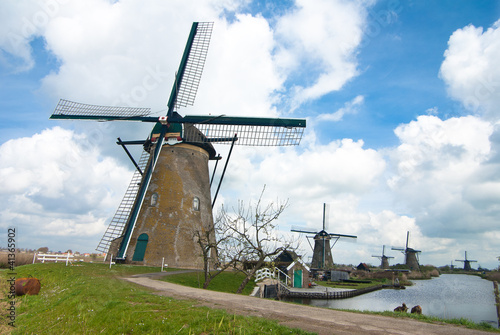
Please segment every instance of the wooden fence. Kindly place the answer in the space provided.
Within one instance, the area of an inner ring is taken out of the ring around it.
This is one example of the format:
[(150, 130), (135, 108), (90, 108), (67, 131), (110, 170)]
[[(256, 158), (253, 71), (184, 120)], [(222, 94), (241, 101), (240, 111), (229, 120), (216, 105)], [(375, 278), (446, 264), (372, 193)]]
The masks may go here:
[(59, 261), (66, 262), (66, 266), (73, 261), (74, 257), (73, 255), (68, 253), (69, 254), (64, 255), (60, 254), (50, 254), (36, 253), (33, 258), (33, 262), (34, 264), (37, 260), (42, 262), (43, 264), (47, 261), (55, 262), (57, 263)]

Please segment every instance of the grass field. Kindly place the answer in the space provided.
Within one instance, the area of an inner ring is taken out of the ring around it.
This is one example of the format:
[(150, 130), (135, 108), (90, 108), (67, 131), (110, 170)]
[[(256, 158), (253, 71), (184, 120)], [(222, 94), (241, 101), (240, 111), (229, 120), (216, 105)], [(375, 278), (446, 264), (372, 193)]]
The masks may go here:
[[(229, 272), (224, 272), (215, 277), (210, 283), (208, 289), (214, 291), (231, 293), (235, 293), (245, 276), (240, 272), (235, 272), (227, 271)], [(202, 273), (198, 272), (196, 273), (188, 273), (176, 275), (170, 275), (162, 278), (161, 280), (186, 286), (198, 288), (202, 288), (204, 278)], [(250, 295), (255, 285), (254, 281), (250, 281), (242, 292), (242, 295)]]
[(277, 322), (261, 318), (232, 315), (220, 310), (197, 306), (195, 301), (178, 300), (153, 294), (148, 290), (118, 278), (138, 273), (159, 272), (158, 268), (121, 265), (114, 265), (110, 270), (108, 265), (84, 263), (77, 266), (66, 266), (61, 263), (47, 263), (20, 266), (16, 268), (17, 278), (25, 277), (30, 275), (41, 280), (42, 288), (39, 295), (16, 297), (15, 302), (16, 310), (15, 329), (6, 324), (7, 307), (11, 300), (5, 294), (8, 290), (6, 278), (8, 274), (7, 270), (1, 270), (1, 288), (2, 296), (0, 300), (2, 323), (0, 333), (25, 334), (272, 334), (309, 334), (303, 331), (280, 326)]
[[(48, 263), (19, 266), (15, 269), (17, 278), (32, 276), (41, 279), (42, 288), (38, 296), (15, 297), (16, 316), (14, 328), (7, 324), (8, 307), (11, 300), (7, 295), (9, 270), (0, 270), (0, 316), (2, 320), (0, 327), (0, 334), (198, 334), (310, 334), (303, 331), (280, 326), (277, 322), (261, 318), (232, 315), (224, 311), (199, 306), (196, 301), (179, 300), (153, 294), (150, 290), (119, 279), (137, 273), (159, 272), (160, 268), (124, 265), (115, 265), (109, 270), (109, 265), (85, 263), (66, 267), (64, 263)], [(229, 272), (215, 278), (208, 289), (217, 291), (234, 292), (242, 279), (239, 274)], [(382, 312), (384, 313), (369, 313), (400, 317), (413, 317), (425, 322), (441, 322), (454, 323), (477, 329), (497, 331), (485, 324), (474, 324), (464, 320), (443, 320), (422, 316), (416, 316), (405, 313)], [(166, 276), (169, 281), (198, 288), (203, 282), (202, 274), (188, 273), (181, 275)], [(244, 295), (248, 294), (251, 289), (250, 285)]]
[(364, 311), (352, 310), (346, 309), (342, 309), (345, 311), (355, 313), (369, 314), (386, 316), (400, 318), (410, 318), (418, 320), (423, 322), (434, 323), (441, 323), (452, 324), (467, 327), (465, 328), (487, 331), (494, 333), (500, 333), (500, 329), (496, 328), (485, 322), (480, 323), (476, 323), (464, 318), (456, 319), (443, 319), (436, 317), (424, 315), (415, 314), (398, 312), (386, 311), (382, 312)]

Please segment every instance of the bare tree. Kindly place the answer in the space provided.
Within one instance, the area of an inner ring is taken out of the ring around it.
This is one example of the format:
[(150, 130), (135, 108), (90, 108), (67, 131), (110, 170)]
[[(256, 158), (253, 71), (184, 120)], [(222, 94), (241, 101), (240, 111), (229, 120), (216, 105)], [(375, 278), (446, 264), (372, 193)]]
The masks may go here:
[(203, 259), (204, 281), (203, 288), (207, 289), (211, 281), (218, 275), (230, 267), (234, 267), (235, 261), (239, 258), (241, 251), (234, 248), (230, 245), (235, 242), (231, 234), (220, 225), (221, 219), (220, 214), (216, 219), (213, 226), (203, 230), (197, 229), (193, 231), (194, 237), (201, 249)]
[(238, 201), (238, 208), (236, 213), (228, 213), (223, 205), (221, 208), (219, 221), (220, 229), (224, 230), (226, 234), (231, 236), (228, 240), (233, 250), (228, 251), (233, 261), (237, 259), (241, 262), (242, 260), (251, 261), (252, 266), (238, 266), (237, 269), (246, 275), (236, 293), (241, 293), (250, 280), (255, 274), (258, 269), (262, 267), (266, 260), (273, 256), (277, 255), (284, 250), (294, 250), (298, 247), (291, 246), (294, 242), (287, 239), (278, 237), (275, 230), (276, 226), (275, 222), (284, 211), (288, 205), (288, 201), (272, 203), (265, 205), (261, 202), (265, 190), (265, 186), (256, 204), (245, 206), (242, 201)]

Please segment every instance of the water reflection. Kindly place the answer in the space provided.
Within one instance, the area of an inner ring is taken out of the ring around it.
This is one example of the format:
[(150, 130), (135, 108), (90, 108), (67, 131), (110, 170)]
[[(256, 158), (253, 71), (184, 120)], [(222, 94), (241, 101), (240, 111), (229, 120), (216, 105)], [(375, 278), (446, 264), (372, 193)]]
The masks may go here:
[(405, 302), (409, 309), (416, 305), (421, 305), (424, 315), (434, 316), (447, 319), (460, 318), (466, 318), (478, 323), (487, 322), (496, 327), (497, 321), (495, 301), (492, 282), (470, 275), (454, 275), (450, 274), (427, 280), (414, 281), (414, 285), (403, 290), (396, 290), (386, 289), (373, 292), (352, 298), (336, 300), (306, 299), (293, 301), (314, 306), (341, 309), (347, 309), (375, 311), (384, 311), (391, 310)]

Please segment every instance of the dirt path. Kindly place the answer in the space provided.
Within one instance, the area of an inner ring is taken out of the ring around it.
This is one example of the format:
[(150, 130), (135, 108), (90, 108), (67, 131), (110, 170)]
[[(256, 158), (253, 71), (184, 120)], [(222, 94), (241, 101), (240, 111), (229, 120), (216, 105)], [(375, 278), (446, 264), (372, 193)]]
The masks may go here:
[(352, 313), (301, 305), (286, 303), (272, 300), (193, 288), (152, 279), (157, 276), (136, 276), (123, 279), (156, 290), (156, 294), (177, 298), (196, 300), (202, 305), (214, 308), (224, 309), (233, 314), (249, 315), (278, 320), (280, 324), (320, 334), (401, 334), (420, 334), (424, 335), (437, 334), (457, 335), (466, 334), (492, 334), (488, 332), (482, 332), (448, 324), (431, 324), (410, 319), (403, 319), (365, 314)]

